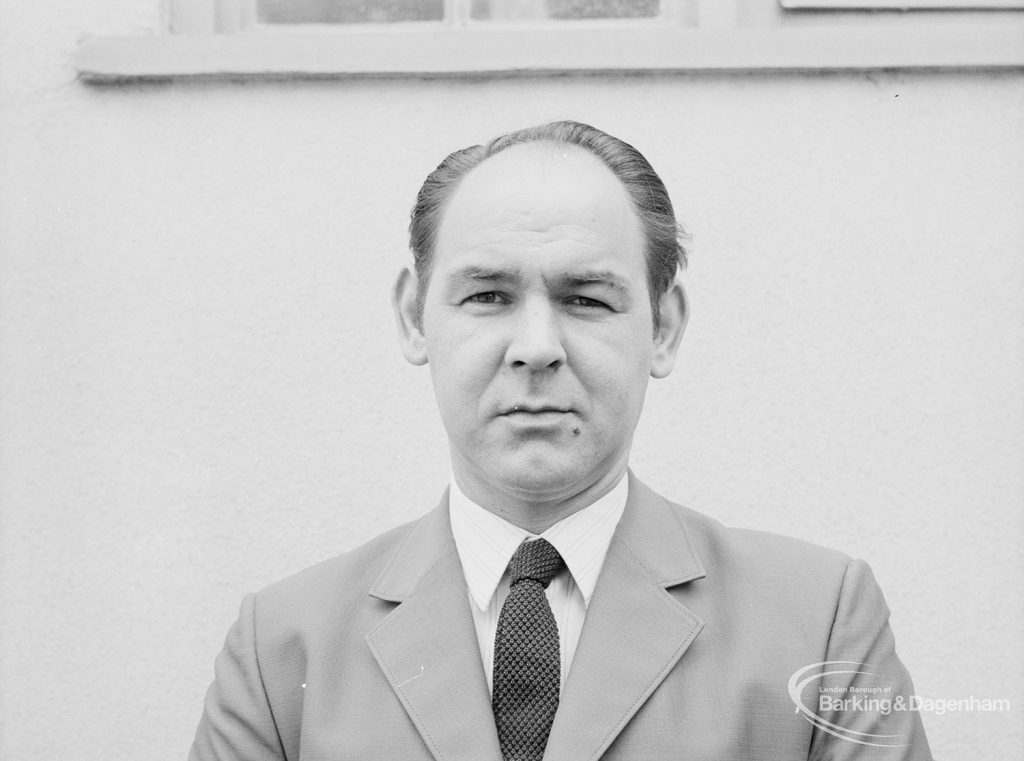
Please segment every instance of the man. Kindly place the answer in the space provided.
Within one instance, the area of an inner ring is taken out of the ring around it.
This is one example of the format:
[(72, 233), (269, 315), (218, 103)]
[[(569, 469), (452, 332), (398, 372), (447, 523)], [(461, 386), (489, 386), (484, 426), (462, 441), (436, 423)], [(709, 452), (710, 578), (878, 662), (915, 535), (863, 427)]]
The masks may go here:
[(913, 689), (895, 653), (884, 601), (866, 565), (837, 553), (773, 535), (730, 529), (654, 494), (628, 472), (629, 453), (649, 378), (669, 375), (687, 321), (687, 301), (676, 273), (684, 261), (672, 205), (660, 179), (641, 154), (621, 141), (589, 126), (562, 121), (522, 131), (452, 154), (432, 173), (419, 193), (410, 228), (415, 267), (401, 273), (393, 293), (402, 350), (412, 364), (428, 364), (451, 449), (451, 487), (427, 516), (245, 599), (218, 662), (191, 756), (195, 759), (729, 759), (929, 759), (918, 715), (897, 706)]

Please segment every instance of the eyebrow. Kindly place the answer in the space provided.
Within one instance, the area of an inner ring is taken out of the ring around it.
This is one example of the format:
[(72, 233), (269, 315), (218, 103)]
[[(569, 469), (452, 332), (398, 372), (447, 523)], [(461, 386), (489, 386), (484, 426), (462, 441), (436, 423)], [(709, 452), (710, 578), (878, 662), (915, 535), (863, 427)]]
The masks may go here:
[[(627, 280), (617, 273), (610, 270), (591, 270), (593, 271), (572, 272), (556, 275), (550, 278), (545, 278), (545, 282), (548, 286), (557, 290), (570, 290), (574, 288), (589, 286), (600, 286), (608, 288), (622, 297), (629, 297), (631, 290)], [(457, 288), (472, 283), (506, 283), (512, 286), (520, 285), (523, 279), (520, 273), (512, 270), (470, 265), (451, 273), (447, 281), (448, 288)]]
[(517, 273), (509, 270), (470, 265), (456, 271), (452, 273), (448, 279), (452, 283), (486, 281), (486, 282), (501, 281), (508, 281), (517, 282), (521, 280), (521, 276)]
[(564, 289), (594, 285), (606, 287), (624, 297), (629, 296), (630, 292), (628, 282), (618, 274), (609, 270), (599, 270), (595, 271), (575, 272), (557, 276), (548, 282), (549, 286), (554, 286)]
[(482, 284), (505, 284), (514, 287), (522, 283), (522, 278), (518, 273), (509, 270), (470, 265), (455, 271), (446, 280), (445, 287), (450, 293), (468, 287), (475, 287)]

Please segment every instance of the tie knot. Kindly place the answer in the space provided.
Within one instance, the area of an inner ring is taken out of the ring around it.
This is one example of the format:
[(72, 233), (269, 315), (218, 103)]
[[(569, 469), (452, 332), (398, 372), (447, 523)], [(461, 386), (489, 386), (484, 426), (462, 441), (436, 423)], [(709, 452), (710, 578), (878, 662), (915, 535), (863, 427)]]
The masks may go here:
[(527, 540), (522, 543), (513, 555), (509, 565), (511, 586), (524, 579), (530, 579), (538, 582), (545, 588), (556, 575), (566, 566), (559, 553), (550, 543), (543, 539)]

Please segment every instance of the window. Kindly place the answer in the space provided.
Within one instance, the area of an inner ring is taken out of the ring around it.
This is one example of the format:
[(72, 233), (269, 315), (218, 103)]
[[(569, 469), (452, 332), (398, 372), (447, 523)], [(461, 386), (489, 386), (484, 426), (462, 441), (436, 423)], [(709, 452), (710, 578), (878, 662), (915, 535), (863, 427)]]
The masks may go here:
[(661, 0), (465, 0), (446, 4), (444, 0), (256, 0), (254, 14), (258, 24), (342, 23), (395, 23), (425, 21), (444, 21), (446, 16), (467, 18), (476, 21), (515, 21), (650, 18), (659, 17)]
[(154, 38), (105, 38), (86, 40), (76, 52), (75, 63), (83, 80), (101, 82), (151, 78), (228, 77), (233, 78), (505, 76), (584, 72), (742, 70), (826, 70), (908, 68), (1024, 68), (1024, 0), (699, 0), (169, 0), (167, 34)]
[(443, 21), (445, 8), (442, 0), (256, 0), (256, 18), (259, 23), (268, 24), (325, 23), (339, 24), (366, 23), (392, 23), (426, 21)]
[[(337, 31), (344, 28), (385, 26), (410, 31), (415, 27), (425, 29), (431, 26), (486, 26), (504, 23), (587, 22), (618, 22), (641, 19), (672, 22), (682, 14), (695, 18), (695, 10), (699, 5), (711, 6), (706, 0), (170, 0), (170, 25), (173, 32), (185, 33), (227, 32), (327, 28)], [(732, 0), (715, 0), (718, 4), (731, 5)]]

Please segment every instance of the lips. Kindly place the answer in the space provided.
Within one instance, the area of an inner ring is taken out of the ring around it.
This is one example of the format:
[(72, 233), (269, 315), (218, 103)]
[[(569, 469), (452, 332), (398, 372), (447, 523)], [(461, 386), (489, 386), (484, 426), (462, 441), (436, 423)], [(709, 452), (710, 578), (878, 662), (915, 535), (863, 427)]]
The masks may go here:
[(548, 404), (536, 404), (524, 403), (513, 405), (504, 409), (501, 414), (505, 415), (514, 414), (531, 414), (554, 413), (567, 413), (572, 411), (571, 408), (565, 406)]

